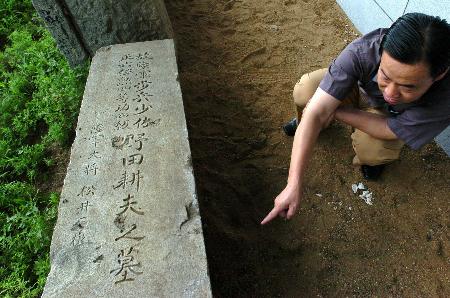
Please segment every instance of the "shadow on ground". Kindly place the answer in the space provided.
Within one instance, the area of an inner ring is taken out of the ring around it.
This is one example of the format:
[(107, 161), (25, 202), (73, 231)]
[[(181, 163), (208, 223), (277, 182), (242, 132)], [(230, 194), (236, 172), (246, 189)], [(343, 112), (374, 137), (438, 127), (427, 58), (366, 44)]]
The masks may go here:
[(419, 152), (405, 151), (400, 162), (390, 165), (379, 183), (366, 183), (375, 196), (374, 206), (367, 205), (351, 192), (351, 184), (361, 181), (359, 171), (351, 166), (350, 128), (335, 124), (320, 136), (306, 179), (306, 186), (299, 214), (289, 222), (279, 220), (263, 228), (258, 224), (272, 206), (274, 197), (283, 189), (286, 181), (292, 140), (282, 135), (280, 125), (292, 117), (291, 88), (302, 73), (326, 66), (337, 53), (355, 36), (354, 29), (332, 0), (238, 1), (175, 0), (166, 2), (175, 32), (180, 74), (201, 211), (212, 286), (215, 297), (309, 297), (314, 295), (327, 296), (450, 296), (449, 249), (449, 159), (432, 144)]

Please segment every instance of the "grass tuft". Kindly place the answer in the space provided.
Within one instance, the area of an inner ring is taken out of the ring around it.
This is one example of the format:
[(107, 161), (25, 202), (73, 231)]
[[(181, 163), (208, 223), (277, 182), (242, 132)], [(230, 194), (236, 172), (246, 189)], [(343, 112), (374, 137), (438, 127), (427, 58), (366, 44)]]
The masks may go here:
[(50, 155), (50, 148), (59, 147), (68, 151), (75, 127), (88, 70), (88, 65), (74, 69), (70, 68), (67, 62), (57, 49), (55, 42), (36, 15), (30, 1), (2, 0), (0, 4), (0, 103), (0, 252), (0, 297), (38, 297), (42, 292), (49, 269), (49, 250), (53, 227), (56, 220), (59, 193), (41, 193), (36, 185), (36, 177), (47, 177), (52, 167), (57, 166)]

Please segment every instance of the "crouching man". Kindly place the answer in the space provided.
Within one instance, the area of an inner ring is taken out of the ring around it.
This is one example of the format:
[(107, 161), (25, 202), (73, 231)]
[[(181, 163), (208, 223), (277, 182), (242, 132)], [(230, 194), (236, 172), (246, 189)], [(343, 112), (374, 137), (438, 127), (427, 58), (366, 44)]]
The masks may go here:
[(274, 207), (260, 224), (265, 224), (278, 216), (290, 218), (295, 214), (301, 199), (304, 173), (319, 132), (335, 119), (352, 126), (354, 131), (351, 137), (355, 155), (353, 163), (361, 167), (364, 178), (374, 180), (378, 178), (385, 164), (398, 159), (402, 146), (406, 144), (414, 150), (431, 141), (450, 124), (450, 26), (445, 20), (419, 13), (409, 13), (396, 20), (389, 29), (378, 29), (352, 42), (343, 51), (331, 64), (328, 69), (322, 69), (304, 75), (294, 87), (293, 96), (299, 115), (283, 127), (286, 134), (294, 137), (287, 187), (275, 199)]

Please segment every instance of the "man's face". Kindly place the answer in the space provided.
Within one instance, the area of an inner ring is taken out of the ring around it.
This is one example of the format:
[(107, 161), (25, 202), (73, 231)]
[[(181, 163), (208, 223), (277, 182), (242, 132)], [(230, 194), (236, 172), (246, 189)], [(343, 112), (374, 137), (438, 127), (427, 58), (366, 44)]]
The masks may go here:
[(405, 103), (410, 103), (419, 99), (431, 86), (436, 80), (431, 77), (428, 65), (422, 62), (412, 65), (402, 63), (394, 59), (385, 51), (382, 53), (380, 65), (377, 76), (378, 85), (383, 94), (384, 99), (388, 104), (393, 105)]

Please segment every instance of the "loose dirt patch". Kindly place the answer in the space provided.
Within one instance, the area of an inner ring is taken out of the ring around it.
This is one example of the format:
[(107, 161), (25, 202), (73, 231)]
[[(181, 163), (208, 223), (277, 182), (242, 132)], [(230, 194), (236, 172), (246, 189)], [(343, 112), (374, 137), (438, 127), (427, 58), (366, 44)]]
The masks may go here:
[(334, 296), (450, 296), (449, 174), (450, 160), (433, 144), (418, 152), (404, 149), (401, 160), (389, 166), (378, 183), (365, 183), (374, 194), (374, 206), (369, 206), (351, 192), (351, 184), (361, 181), (359, 170), (351, 166), (352, 152), (349, 127), (336, 124), (321, 134), (306, 178), (306, 186), (299, 213), (291, 222), (279, 220), (263, 228), (258, 223), (272, 207), (274, 197), (284, 188), (288, 169), (292, 139), (283, 135), (279, 126), (295, 115), (290, 91), (301, 74), (326, 66), (356, 35), (353, 27), (333, 0), (250, 0), (246, 1), (174, 0), (166, 2), (176, 35), (180, 74), (193, 156), (194, 167), (204, 225), (209, 266), (214, 295), (218, 297), (289, 297)]

